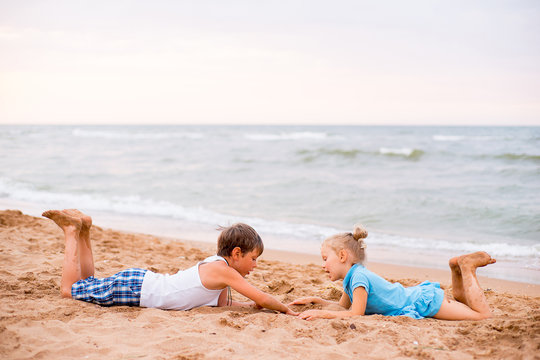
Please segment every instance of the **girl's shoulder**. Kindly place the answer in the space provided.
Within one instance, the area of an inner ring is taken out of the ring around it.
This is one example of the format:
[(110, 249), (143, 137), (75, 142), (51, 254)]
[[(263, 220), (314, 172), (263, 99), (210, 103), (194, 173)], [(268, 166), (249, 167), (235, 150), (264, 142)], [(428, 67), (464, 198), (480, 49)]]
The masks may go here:
[(373, 272), (361, 264), (355, 264), (352, 269), (351, 267), (350, 273), (351, 277), (357, 278), (355, 279), (361, 278), (365, 279), (370, 282), (384, 280), (381, 276)]
[(347, 283), (354, 279), (368, 277), (368, 272), (370, 271), (361, 264), (354, 264), (351, 268), (346, 275), (344, 279), (344, 283)]

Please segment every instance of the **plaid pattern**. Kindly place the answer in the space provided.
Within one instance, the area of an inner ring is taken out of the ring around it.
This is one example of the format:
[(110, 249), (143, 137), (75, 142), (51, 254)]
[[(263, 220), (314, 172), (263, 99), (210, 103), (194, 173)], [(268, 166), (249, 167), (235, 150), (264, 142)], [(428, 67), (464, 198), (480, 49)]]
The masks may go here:
[(120, 305), (131, 306), (139, 306), (141, 290), (144, 276), (147, 270), (135, 268), (131, 268), (120, 272), (108, 278), (100, 279), (91, 276), (86, 279), (78, 281), (72, 285), (71, 293), (73, 299), (91, 302), (104, 306)]

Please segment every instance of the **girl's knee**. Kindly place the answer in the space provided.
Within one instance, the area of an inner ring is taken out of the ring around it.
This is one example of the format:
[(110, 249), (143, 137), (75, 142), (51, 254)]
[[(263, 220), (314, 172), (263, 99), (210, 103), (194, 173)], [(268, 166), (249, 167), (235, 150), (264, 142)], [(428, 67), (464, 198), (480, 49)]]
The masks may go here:
[(468, 306), (462, 303), (445, 298), (441, 307), (434, 317), (443, 320), (481, 320), (490, 318), (492, 315), (491, 310), (489, 309), (480, 312), (472, 309)]
[(490, 309), (489, 311), (481, 313), (479, 313), (480, 318), (479, 320), (487, 319), (492, 317), (492, 313)]

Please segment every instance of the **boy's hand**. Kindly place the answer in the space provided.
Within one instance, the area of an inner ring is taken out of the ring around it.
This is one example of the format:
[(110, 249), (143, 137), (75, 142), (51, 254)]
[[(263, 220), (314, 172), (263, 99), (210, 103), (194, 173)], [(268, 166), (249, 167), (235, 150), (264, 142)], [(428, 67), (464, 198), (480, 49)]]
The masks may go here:
[(290, 309), (288, 309), (288, 310), (285, 314), (294, 316), (298, 316), (300, 314), (297, 312), (295, 312)]
[(261, 307), (261, 306), (257, 304), (254, 301), (250, 303), (250, 307), (252, 307), (258, 310), (260, 310), (264, 307)]

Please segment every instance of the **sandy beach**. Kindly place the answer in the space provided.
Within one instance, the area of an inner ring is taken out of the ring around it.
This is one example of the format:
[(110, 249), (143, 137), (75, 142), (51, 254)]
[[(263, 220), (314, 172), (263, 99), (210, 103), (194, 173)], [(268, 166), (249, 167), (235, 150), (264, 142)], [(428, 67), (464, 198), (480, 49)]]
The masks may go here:
[[(50, 220), (26, 215), (16, 210), (0, 211), (0, 287), (0, 357), (4, 359), (133, 359), (137, 358), (160, 359), (343, 359), (356, 358), (375, 359), (402, 358), (449, 359), (538, 359), (540, 352), (540, 286), (487, 278), (479, 279), (495, 316), (489, 320), (452, 322), (431, 319), (415, 320), (405, 317), (363, 316), (344, 320), (317, 320), (309, 322), (274, 312), (237, 308), (200, 308), (189, 311), (165, 311), (156, 309), (121, 307), (104, 307), (59, 297), (59, 287), (64, 245), (62, 231)], [(102, 228), (96, 223), (92, 231), (96, 276), (103, 277), (129, 267), (141, 267), (164, 273), (172, 273), (190, 266), (214, 252), (214, 247), (208, 244), (123, 232)], [(308, 295), (316, 295), (331, 299), (339, 299), (341, 284), (331, 282), (320, 266), (320, 259), (315, 256), (266, 250), (248, 281), (284, 302)], [(439, 281), (446, 292), (451, 295), (450, 273), (446, 271), (370, 263), (368, 267), (392, 281), (398, 281), (407, 286), (426, 280)], [(233, 293), (234, 298), (242, 300), (241, 295)]]

